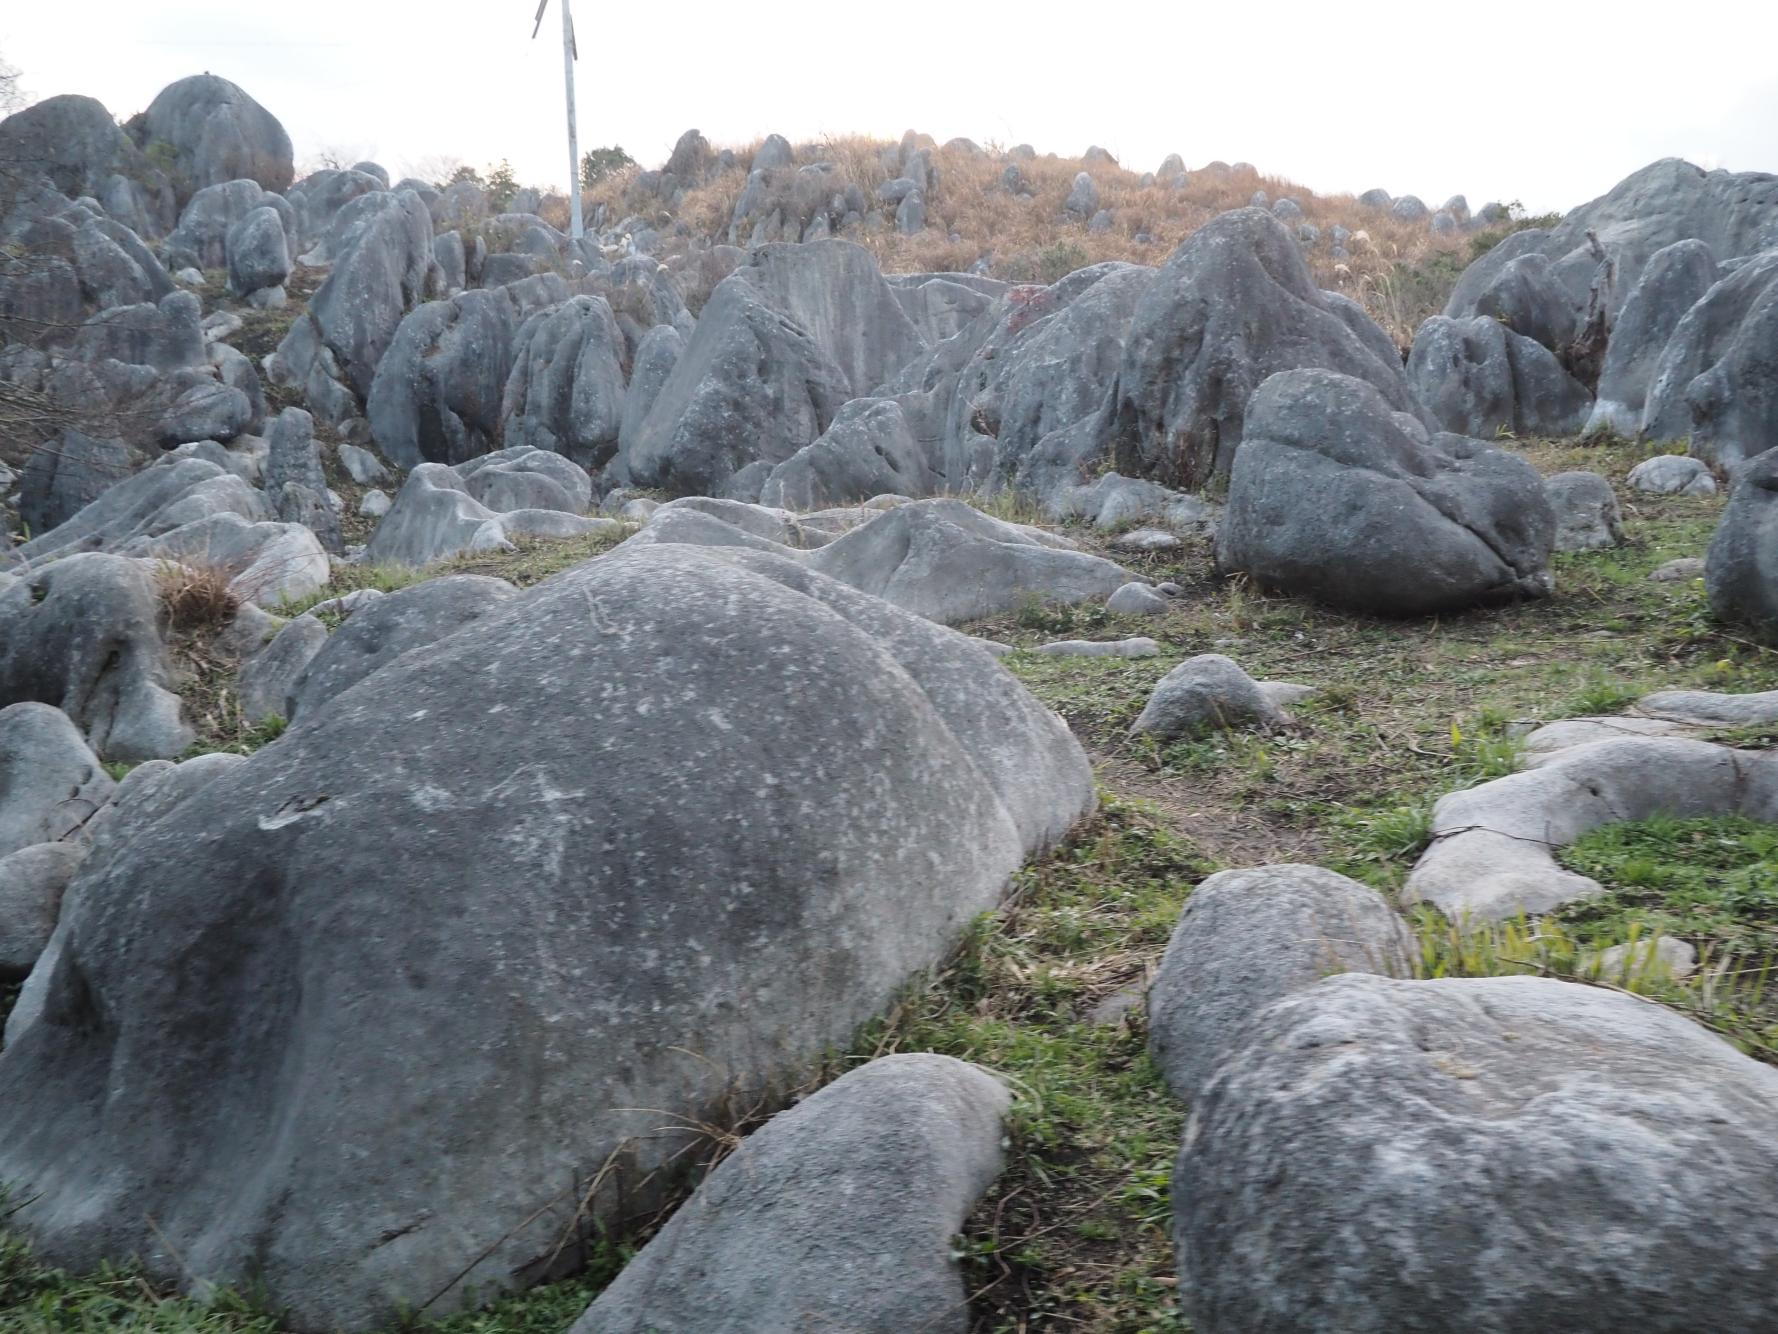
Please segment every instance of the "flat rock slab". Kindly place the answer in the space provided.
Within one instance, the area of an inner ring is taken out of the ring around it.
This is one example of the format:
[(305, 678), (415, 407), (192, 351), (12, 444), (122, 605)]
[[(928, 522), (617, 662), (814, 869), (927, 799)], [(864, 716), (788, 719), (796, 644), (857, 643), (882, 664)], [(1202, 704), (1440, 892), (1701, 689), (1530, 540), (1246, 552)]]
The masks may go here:
[(1738, 814), (1760, 821), (1778, 821), (1778, 752), (1747, 752), (1684, 737), (1635, 736), (1564, 748), (1541, 766), (1442, 797), (1434, 808), (1433, 841), (1405, 882), (1403, 900), (1431, 902), (1452, 918), (1501, 919), (1523, 913), (1541, 913), (1602, 892), (1599, 883), (1559, 867), (1555, 852), (1596, 827), (1663, 814), (1684, 817)]

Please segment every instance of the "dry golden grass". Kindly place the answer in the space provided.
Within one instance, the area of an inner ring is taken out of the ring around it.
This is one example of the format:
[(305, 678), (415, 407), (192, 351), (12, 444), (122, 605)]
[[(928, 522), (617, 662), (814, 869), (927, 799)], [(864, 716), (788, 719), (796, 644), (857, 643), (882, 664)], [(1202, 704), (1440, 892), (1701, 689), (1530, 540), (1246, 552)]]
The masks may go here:
[(207, 561), (164, 561), (159, 566), (156, 577), (158, 592), (171, 630), (181, 633), (222, 626), (232, 619), (241, 602), (230, 586), (237, 572)]
[[(843, 234), (869, 248), (888, 272), (963, 271), (987, 256), (992, 275), (1016, 281), (1052, 281), (1056, 270), (1115, 260), (1158, 265), (1190, 234), (1219, 213), (1248, 204), (1255, 191), (1295, 200), (1322, 237), (1304, 253), (1319, 285), (1357, 299), (1404, 348), (1421, 320), (1442, 306), (1443, 292), (1472, 255), (1472, 234), (1435, 236), (1424, 221), (1407, 224), (1345, 195), (1320, 195), (1294, 182), (1244, 166), (1215, 165), (1192, 170), (1184, 190), (1141, 183), (1142, 173), (1116, 165), (1050, 155), (1016, 160), (1032, 197), (1021, 198), (1002, 187), (1002, 171), (1013, 159), (991, 145), (980, 152), (936, 146), (924, 135), (938, 172), (937, 184), (925, 197), (927, 229), (908, 237), (888, 228), (857, 228)], [(604, 203), (612, 220), (637, 214), (655, 225), (681, 221), (701, 241), (723, 240), (758, 143), (735, 147), (736, 166), (684, 194), (674, 214), (635, 188), (637, 169), (615, 174), (587, 193), (589, 206)], [(890, 174), (883, 156), (895, 143), (844, 135), (795, 146), (795, 163), (832, 162), (828, 183), (835, 192), (855, 183), (869, 200)], [(1068, 216), (1063, 206), (1078, 171), (1091, 173), (1114, 220), (1111, 230), (1093, 235), (1082, 220)], [(1330, 233), (1335, 224), (1349, 229), (1348, 259), (1335, 261)], [(1413, 279), (1417, 270), (1432, 270), (1441, 280), (1428, 283)]]

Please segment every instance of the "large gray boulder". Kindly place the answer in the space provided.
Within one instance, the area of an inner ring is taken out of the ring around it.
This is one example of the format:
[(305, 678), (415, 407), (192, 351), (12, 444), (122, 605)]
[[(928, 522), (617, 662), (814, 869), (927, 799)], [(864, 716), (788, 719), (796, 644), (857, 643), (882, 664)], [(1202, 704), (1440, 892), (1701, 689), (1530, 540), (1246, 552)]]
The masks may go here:
[(178, 211), (173, 185), (166, 174), (140, 151), (103, 105), (92, 98), (72, 94), (48, 97), (0, 121), (0, 161), (8, 164), (5, 178), (0, 181), (0, 218), (20, 195), (29, 193), (35, 179), (42, 178), (67, 199), (89, 197), (101, 201), (107, 212), (122, 225), (149, 237), (163, 236), (173, 225)]
[[(36, 1017), (0, 1051), (0, 1178), (30, 1187), (9, 1219), (47, 1263), (77, 1268), (137, 1256), (151, 1278), (189, 1288), (254, 1280), (297, 1330), (366, 1330), (424, 1303), (436, 1315), (537, 1277), (528, 1262), (638, 1201), (628, 1189), (583, 1190), (621, 1150), (626, 1188), (675, 1159), (685, 1140), (659, 1131), (789, 1085), (952, 947), (1030, 853), (1057, 838), (1094, 803), (1091, 766), (1065, 727), (973, 643), (775, 557), (660, 547), (619, 552), (560, 575), (440, 643), (387, 665), (155, 821), (70, 886)], [(191, 984), (168, 985), (169, 958)]]
[(269, 207), (259, 207), (249, 213), (229, 230), (227, 240), (229, 285), (232, 292), (244, 298), (264, 289), (280, 287), (289, 275), (292, 267), (285, 223), (277, 211)]
[[(274, 211), (285, 250), (285, 266), (288, 271), (289, 248), (296, 240), (296, 212), (282, 196), (263, 189), (251, 179), (235, 179), (207, 186), (194, 193), (181, 212), (179, 224), (162, 245), (162, 253), (170, 267), (215, 270), (229, 266), (232, 248), (231, 237), (247, 218), (265, 207)], [(243, 296), (253, 289), (236, 288), (236, 293)]]
[(1524, 460), (1466, 437), (1442, 433), (1427, 439), (1412, 420), (1391, 412), (1389, 402), (1369, 384), (1328, 370), (1295, 370), (1271, 377), (1247, 405), (1245, 442), (1235, 468), (1217, 538), (1217, 563), (1225, 572), (1245, 572), (1263, 585), (1308, 595), (1336, 606), (1410, 616), (1549, 593), (1548, 563), (1556, 520), (1536, 471)]
[(469, 495), (461, 477), (447, 465), (426, 463), (412, 469), (390, 508), (380, 521), (365, 549), (364, 560), (373, 565), (423, 566), (469, 549), (482, 528), (500, 517)]
[(497, 514), (524, 509), (555, 510), (574, 515), (584, 514), (592, 506), (593, 482), (585, 470), (557, 453), (525, 446), (515, 446), (473, 459), (454, 468), (468, 493)]
[(336, 553), (343, 549), (339, 510), (327, 482), (318, 446), (313, 437), (312, 415), (295, 407), (284, 409), (271, 425), (267, 438), (267, 452), (263, 470), (264, 486), (274, 516), (282, 522), (303, 524), (311, 529), (325, 548)]
[(621, 463), (624, 481), (683, 494), (713, 494), (734, 474), (756, 460), (775, 467), (820, 436), (853, 393), (844, 373), (805, 330), (765, 300), (740, 271), (720, 283), (704, 308), (697, 327), (634, 434), (624, 433)]
[(341, 210), (328, 232), (332, 266), (328, 276), (266, 364), (268, 375), (278, 386), (306, 394), (310, 410), (332, 426), (342, 424), (358, 414), (378, 368), (404, 317), (422, 301), (433, 262), (431, 218), (417, 194), (375, 192), (356, 197)]
[(1104, 599), (1130, 580), (1129, 572), (1113, 562), (1058, 543), (1039, 530), (994, 519), (957, 500), (935, 499), (897, 506), (813, 552), (806, 560), (809, 567), (928, 619), (949, 624), (1014, 610), (1031, 601), (1075, 602)]
[[(80, 850), (86, 854), (75, 868), (93, 872), (129, 846), (137, 831), (151, 823), (199, 788), (245, 761), (238, 755), (210, 753), (176, 764), (161, 758), (136, 765), (117, 786), (110, 803), (93, 816), (82, 832), (87, 842)], [(70, 892), (77, 888), (72, 878), (65, 880), (57, 894), (54, 928), (48, 941), (43, 944), (31, 976), (26, 978), (4, 1027), (4, 1044), (13, 1045), (24, 1031), (38, 1021), (54, 985), (65, 985), (66, 978), (56, 976), (59, 959), (68, 934), (66, 929)], [(60, 870), (52, 860), (46, 867), (41, 861), (35, 869), (38, 876), (56, 876)], [(48, 845), (53, 848), (73, 846), (65, 843)], [(38, 850), (27, 848), (21, 856)]]
[(254, 405), (244, 390), (218, 382), (207, 382), (194, 385), (182, 393), (156, 421), (155, 433), (159, 443), (165, 448), (207, 440), (226, 444), (245, 432), (253, 421)]
[(330, 636), (289, 687), (285, 718), (296, 721), (402, 655), (434, 643), (488, 615), (517, 591), (504, 580), (474, 575), (458, 575), (426, 580), (395, 592), (353, 612), (344, 625)]
[(1001, 1168), (1002, 1119), (1011, 1101), (1007, 1089), (978, 1066), (935, 1054), (885, 1056), (853, 1070), (746, 1138), (575, 1323), (569, 1334), (745, 1334), (749, 1331), (843, 1329), (857, 1334), (961, 1334), (969, 1328), (968, 1299), (951, 1240)]
[(1569, 212), (1553, 229), (1527, 229), (1507, 237), (1464, 271), (1443, 312), (1455, 318), (1479, 314), (1478, 301), (1503, 269), (1522, 256), (1536, 253), (1549, 261), (1547, 273), (1561, 285), (1576, 320), (1588, 308), (1599, 267), (1588, 233), (1595, 235), (1614, 273), (1605, 310), (1611, 318), (1619, 313), (1655, 253), (1687, 238), (1703, 241), (1719, 261), (1751, 254), (1778, 244), (1778, 176), (1754, 172), (1706, 171), (1677, 158), (1667, 158), (1636, 171), (1603, 196)]
[(507, 287), (467, 291), (445, 301), (427, 302), (404, 317), (385, 355), (380, 359), (366, 399), (366, 414), (380, 453), (399, 468), (411, 468), (422, 462), (457, 463), (487, 452), (498, 438), (517, 313)]
[(163, 372), (209, 365), (201, 323), (201, 306), (195, 294), (174, 290), (156, 301), (105, 310), (84, 322), (75, 336), (73, 354), (85, 363), (110, 360)]
[(1578, 331), (1578, 314), (1566, 288), (1551, 271), (1550, 261), (1543, 255), (1532, 251), (1503, 265), (1474, 301), (1475, 315), (1499, 321), (1515, 332), (1533, 340), (1555, 353), (1565, 353)]
[(181, 754), (194, 737), (182, 718), (179, 698), (169, 689), (172, 673), (161, 632), (162, 609), (155, 579), (138, 561), (102, 553), (82, 553), (55, 560), (0, 587), (0, 706), (31, 700), (59, 707), (84, 734), (91, 749), (106, 760), (136, 761)]
[(291, 689), (308, 665), (327, 643), (329, 635), (326, 625), (314, 614), (304, 614), (286, 623), (269, 642), (242, 663), (236, 685), (236, 694), (243, 713), (249, 722), (257, 724), (274, 715), (289, 719)]
[(1317, 866), (1286, 864), (1225, 871), (1210, 876), (1193, 889), (1148, 991), (1147, 1010), (1150, 1051), (1174, 1095), (1191, 1104), (1220, 1064), (1240, 1051), (1245, 1028), (1272, 1001), (1310, 987), (1330, 974), (1354, 972), (1410, 977), (1419, 942), (1393, 908), (1372, 888)]
[(144, 150), (163, 144), (171, 148), (173, 176), (180, 187), (181, 202), (198, 188), (242, 178), (251, 179), (268, 191), (283, 192), (294, 179), (292, 144), (280, 121), (235, 84), (217, 76), (205, 74), (181, 79), (163, 89), (128, 128)]
[(34, 844), (51, 843), (78, 836), (84, 824), (108, 801), (116, 785), (89, 748), (79, 728), (60, 710), (42, 702), (17, 702), (0, 709), (0, 859)]
[(1723, 620), (1750, 624), (1769, 636), (1778, 632), (1778, 447), (1755, 456), (1736, 471), (1728, 501), (1710, 545), (1706, 560), (1705, 577), (1712, 612)]
[(1690, 439), (1690, 453), (1707, 461), (1728, 468), (1770, 448), (1778, 438), (1778, 246), (1749, 259), (1711, 287), (1680, 320), (1659, 359), (1645, 405), (1641, 437), (1652, 440)]
[(33, 844), (0, 858), (0, 982), (21, 982), (28, 976), (53, 934), (63, 894), (86, 854), (84, 846), (63, 842)]
[(900, 405), (894, 399), (864, 398), (848, 401), (821, 436), (772, 470), (760, 491), (760, 504), (798, 510), (815, 510), (830, 505), (854, 504), (884, 493), (922, 497), (937, 489), (923, 450), (913, 436)]
[(1599, 380), (1597, 400), (1587, 424), (1588, 433), (1609, 428), (1628, 438), (1636, 435), (1641, 425), (1648, 391), (1656, 376), (1660, 358), (1680, 321), (1717, 280), (1717, 263), (1706, 242), (1690, 238), (1660, 249), (1650, 258), (1613, 323)]
[(766, 472), (821, 436), (845, 401), (869, 393), (926, 351), (926, 344), (867, 251), (851, 242), (832, 239), (807, 245), (763, 245), (714, 289), (683, 352), (634, 434), (624, 431), (623, 467), (627, 481), (687, 494), (716, 494), (727, 479), (751, 463), (764, 463)]
[(1195, 1099), (1172, 1186), (1181, 1309), (1196, 1329), (1224, 1334), (1316, 1328), (1361, 1334), (1512, 1333), (1539, 1328), (1605, 1334), (1630, 1328), (1678, 1334), (1709, 1328), (1772, 1331), (1778, 1254), (1778, 1201), (1765, 1186), (1778, 1171), (1778, 1074), (1671, 1010), (1600, 988), (1527, 977), (1407, 981), (1346, 974), (1274, 1003), (1247, 1028), (1242, 1046)]
[(662, 389), (671, 377), (685, 349), (686, 337), (672, 324), (656, 325), (644, 335), (636, 346), (624, 399), (624, 410), (619, 433), (619, 454), (612, 467), (620, 474), (627, 470), (626, 462), (637, 438)]
[(1264, 209), (1247, 208), (1222, 214), (1188, 237), (1170, 258), (1136, 306), (1122, 360), (1113, 425), (1118, 470), (1196, 491), (1214, 476), (1228, 476), (1243, 440), (1249, 397), (1273, 373), (1312, 366), (1364, 380), (1394, 411), (1421, 412), (1398, 359), (1384, 360), (1373, 341), (1359, 336), (1317, 287), (1291, 231)]
[(1676, 494), (1690, 496), (1713, 495), (1717, 490), (1715, 478), (1704, 461), (1685, 455), (1662, 454), (1646, 459), (1632, 468), (1626, 481), (1632, 489), (1649, 494)]
[(509, 375), (504, 386), (501, 414), (504, 443), (509, 447), (528, 446), (561, 454), (588, 468), (601, 468), (616, 454), (625, 413), (624, 340), (608, 302), (597, 296), (575, 296), (566, 302), (531, 314), (517, 330)]
[(311, 174), (290, 188), (287, 197), (296, 216), (297, 226), (294, 257), (299, 253), (304, 263), (315, 264), (329, 263), (334, 257), (334, 245), (343, 238), (335, 235), (335, 225), (346, 206), (361, 196), (388, 191), (387, 185), (375, 176), (354, 170), (325, 169)]
[(1417, 332), (1407, 367), (1408, 378), (1434, 425), (1445, 431), (1488, 440), (1504, 432), (1533, 436), (1562, 436), (1574, 433), (1586, 422), (1592, 401), (1585, 387), (1571, 377), (1554, 355), (1541, 344), (1510, 329), (1499, 320), (1483, 316), (1457, 320), (1437, 315), (1425, 321)]
[(27, 459), (19, 477), (19, 516), (29, 532), (39, 537), (69, 520), (132, 473), (135, 458), (121, 439), (98, 439), (69, 427), (56, 438), (37, 447)]
[[(22, 567), (78, 551), (132, 552), (144, 540), (156, 538), (181, 526), (222, 513), (236, 514), (253, 522), (270, 517), (264, 498), (255, 488), (214, 461), (198, 457), (170, 456), (112, 486), (61, 524), (31, 539), (9, 553), (12, 564)], [(0, 568), (9, 558), (0, 552)]]

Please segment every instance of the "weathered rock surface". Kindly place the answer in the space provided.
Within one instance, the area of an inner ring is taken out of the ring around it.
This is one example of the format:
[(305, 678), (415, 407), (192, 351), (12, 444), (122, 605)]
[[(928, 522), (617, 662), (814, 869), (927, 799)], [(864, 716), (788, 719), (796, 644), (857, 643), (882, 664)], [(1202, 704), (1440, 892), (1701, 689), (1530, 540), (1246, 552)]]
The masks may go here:
[(1001, 1120), (1011, 1100), (1004, 1086), (979, 1067), (938, 1054), (886, 1056), (857, 1068), (752, 1134), (705, 1182), (574, 1326), (570, 1334), (646, 1334), (668, 1328), (679, 1334), (740, 1334), (745, 1331), (841, 1328), (861, 1334), (900, 1334), (913, 1330), (961, 1334), (968, 1326), (968, 1300), (951, 1239), (1001, 1168)]
[[(188, 1286), (256, 1278), (297, 1329), (364, 1329), (435, 1297), (435, 1314), (536, 1276), (524, 1267), (580, 1219), (598, 1223), (616, 1208), (615, 1182), (577, 1213), (581, 1189), (626, 1142), (625, 1181), (633, 1184), (679, 1148), (654, 1127), (782, 1087), (948, 950), (1030, 852), (1062, 834), (1094, 801), (1090, 766), (1063, 724), (966, 639), (767, 555), (657, 547), (620, 552), (557, 577), (456, 635), (380, 670), (148, 826), (70, 887), (36, 1015), (0, 1053), (0, 1177), (33, 1188), (12, 1220), (47, 1262), (84, 1269), (107, 1257), (139, 1256), (151, 1277)], [(164, 968), (174, 952), (197, 986), (168, 988)], [(451, 1162), (450, 1174), (413, 1171), (418, 1159)]]
[(1203, 881), (1192, 891), (1147, 995), (1149, 1049), (1175, 1095), (1191, 1104), (1219, 1065), (1239, 1052), (1244, 1030), (1270, 1002), (1312, 986), (1330, 974), (1355, 972), (1409, 977), (1419, 947), (1416, 938), (1393, 908), (1372, 888), (1317, 866), (1284, 864), (1218, 872)]
[(1534, 340), (1518, 334), (1498, 320), (1482, 316), (1457, 321), (1435, 315), (1418, 329), (1407, 369), (1408, 378), (1436, 428), (1458, 434), (1489, 440), (1504, 431), (1525, 435), (1560, 436), (1574, 433), (1585, 423), (1593, 401), (1584, 386), (1570, 376), (1552, 352)]
[(1161, 679), (1129, 732), (1133, 735), (1150, 735), (1162, 742), (1200, 735), (1211, 731), (1253, 728), (1268, 730), (1289, 726), (1292, 720), (1279, 699), (1280, 694), (1304, 693), (1300, 687), (1254, 681), (1236, 662), (1221, 654), (1203, 654), (1186, 660)]
[(849, 241), (829, 240), (809, 245), (764, 245), (716, 287), (698, 320), (695, 331), (634, 433), (624, 430), (625, 480), (684, 493), (714, 494), (730, 476), (756, 461), (775, 467), (824, 433), (845, 401), (866, 394), (925, 351), (925, 344), (867, 251)]
[(257, 724), (274, 715), (287, 719), (291, 716), (290, 696), (293, 688), (309, 664), (329, 640), (327, 626), (312, 613), (294, 618), (280, 629), (272, 640), (243, 663), (237, 681), (236, 693), (243, 713), (249, 722)]
[(1674, 494), (1692, 496), (1713, 495), (1717, 489), (1715, 478), (1702, 460), (1682, 455), (1657, 455), (1638, 464), (1631, 470), (1627, 480), (1632, 489), (1651, 494)]
[(1291, 232), (1262, 208), (1223, 213), (1185, 239), (1136, 305), (1122, 359), (1115, 415), (1115, 460), (1120, 471), (1196, 490), (1214, 475), (1229, 475), (1244, 437), (1249, 397), (1274, 373), (1306, 367), (1323, 368), (1365, 381), (1392, 410), (1418, 414), (1420, 410), (1398, 360), (1382, 361), (1372, 340), (1357, 336), (1316, 285)]
[(1557, 520), (1555, 551), (1595, 550), (1621, 545), (1624, 540), (1621, 511), (1610, 483), (1598, 473), (1571, 471), (1550, 476), (1544, 480), (1545, 493)]
[(517, 591), (504, 580), (474, 575), (458, 575), (426, 580), (393, 593), (355, 612), (319, 649), (289, 686), (286, 719), (296, 721), (404, 654), (436, 642), (483, 618)]
[(0, 857), (0, 982), (21, 982), (30, 972), (52, 936), (64, 891), (84, 858), (87, 849), (73, 843), (39, 843)]
[(1347, 974), (1275, 1003), (1253, 1022), (1238, 1059), (1228, 1061), (1197, 1097), (1172, 1182), (1181, 1307), (1195, 1328), (1221, 1333), (1316, 1328), (1372, 1334), (1466, 1330), (1495, 1334), (1547, 1327), (1596, 1334), (1632, 1328), (1679, 1334), (1700, 1326), (1772, 1330), (1772, 1275), (1778, 1267), (1778, 1205), (1763, 1185), (1778, 1168), (1778, 1075), (1674, 1012), (1598, 988), (1528, 977), (1408, 981)]
[(1778, 237), (1772, 248), (1746, 261), (1709, 289), (1682, 317), (1658, 360), (1645, 405), (1641, 436), (1655, 441), (1689, 437), (1691, 454), (1724, 467), (1734, 466), (1772, 447), (1778, 439), (1778, 291)]
[(163, 89), (130, 129), (143, 149), (162, 143), (171, 147), (174, 176), (192, 190), (241, 178), (252, 179), (267, 191), (284, 192), (294, 179), (291, 139), (277, 119), (236, 84), (208, 73), (181, 79)]
[(83, 825), (105, 804), (116, 787), (74, 723), (61, 710), (44, 703), (20, 702), (0, 709), (0, 859), (34, 844), (57, 842), (77, 835)]
[(458, 464), (493, 449), (501, 431), (516, 333), (529, 310), (563, 299), (567, 292), (560, 278), (550, 275), (496, 288), (466, 291), (445, 301), (428, 302), (405, 316), (376, 368), (364, 409), (380, 453), (397, 467), (410, 468), (422, 462)]
[(103, 759), (133, 761), (177, 755), (191, 743), (192, 733), (183, 721), (178, 697), (168, 687), (171, 673), (160, 631), (161, 608), (155, 580), (137, 561), (100, 553), (73, 554), (26, 573), (0, 589), (0, 706), (31, 700), (59, 707), (85, 735), (89, 746)]
[(392, 194), (379, 191), (355, 197), (341, 209), (328, 229), (329, 275), (266, 364), (273, 383), (305, 394), (309, 410), (332, 425), (340, 425), (358, 414), (380, 363), (408, 312), (423, 300), (433, 260), (431, 219), (423, 203), (411, 192)]
[(919, 442), (915, 440), (901, 407), (894, 399), (856, 398), (842, 406), (825, 433), (773, 469), (760, 490), (760, 504), (809, 511), (825, 506), (856, 503), (880, 494), (926, 495), (935, 489), (935, 480)]
[(608, 303), (600, 296), (575, 296), (566, 302), (530, 314), (516, 332), (511, 371), (506, 381), (500, 410), (504, 443), (509, 447), (524, 445), (564, 455), (586, 468), (601, 468), (617, 451), (625, 412), (624, 339)]
[(1244, 572), (1266, 585), (1310, 595), (1335, 605), (1394, 614), (1419, 614), (1520, 597), (1548, 595), (1547, 561), (1555, 535), (1555, 518), (1536, 472), (1523, 460), (1466, 437), (1442, 433), (1428, 439), (1405, 428), (1383, 396), (1366, 383), (1325, 370), (1298, 370), (1273, 376), (1254, 396), (1247, 410), (1245, 443), (1232, 475), (1227, 506), (1218, 529), (1217, 560), (1223, 571)]
[(1778, 449), (1772, 449), (1751, 459), (1736, 471), (1729, 498), (1707, 553), (1705, 575), (1712, 612), (1725, 620), (1749, 623), (1766, 633), (1778, 631)]
[(1656, 376), (1660, 358), (1682, 318), (1717, 280), (1717, 263), (1706, 243), (1690, 238), (1661, 249), (1651, 256), (1613, 323), (1600, 376), (1597, 399), (1586, 426), (1589, 432), (1611, 429), (1626, 437), (1636, 436), (1641, 426), (1648, 391)]
[(1778, 200), (1778, 176), (1754, 172), (1705, 171), (1678, 158), (1655, 161), (1626, 178), (1605, 195), (1569, 212), (1554, 229), (1527, 229), (1506, 238), (1463, 272), (1444, 313), (1455, 318), (1478, 314), (1478, 299), (1504, 268), (1522, 256), (1536, 254), (1548, 260), (1548, 274), (1562, 286), (1576, 319), (1586, 309), (1598, 268), (1587, 233), (1594, 232), (1616, 271), (1606, 312), (1615, 317), (1637, 285), (1644, 268), (1658, 251), (1681, 240), (1702, 240), (1719, 261), (1750, 254), (1778, 244), (1778, 229), (1772, 221)]
[(53, 440), (38, 446), (26, 461), (19, 478), (19, 516), (30, 532), (39, 537), (69, 520), (132, 472), (133, 456), (122, 439), (98, 439), (70, 427)]

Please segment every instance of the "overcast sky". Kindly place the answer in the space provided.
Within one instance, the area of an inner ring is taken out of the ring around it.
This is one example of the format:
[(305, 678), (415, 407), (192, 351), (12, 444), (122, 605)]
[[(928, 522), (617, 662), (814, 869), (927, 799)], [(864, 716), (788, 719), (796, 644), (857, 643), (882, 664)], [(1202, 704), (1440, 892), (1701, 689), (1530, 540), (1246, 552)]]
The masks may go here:
[[(1379, 186), (1437, 204), (1451, 194), (1522, 201), (1535, 212), (1565, 209), (1595, 196), (1650, 159), (1679, 154), (1703, 165), (1778, 172), (1778, 4), (1771, 0), (1693, 0), (1677, 9), (1630, 0), (1500, 0), (1485, 6), (1375, 0), (1364, 3), (1175, 3), (1092, 7), (899, 0), (895, 4), (602, 6), (580, 0), (578, 90), (582, 147), (619, 143), (647, 166), (660, 165), (680, 131), (695, 125), (720, 147), (779, 131), (797, 142), (850, 131), (897, 138), (904, 129), (1074, 154), (1098, 142), (1135, 170), (1151, 170), (1172, 150), (1192, 165), (1242, 159), (1323, 193)], [(260, 6), (132, 0), (32, 5), (0, 4), (0, 54), (20, 69), (31, 96), (85, 92), (126, 118), (175, 78), (207, 70), (236, 81), (282, 119), (301, 163), (325, 150), (377, 159), (397, 174), (444, 155), (480, 164), (508, 157), (526, 184), (566, 180), (559, 8), (552, 0), (540, 37), (530, 40), (533, 0), (318, 1)]]

